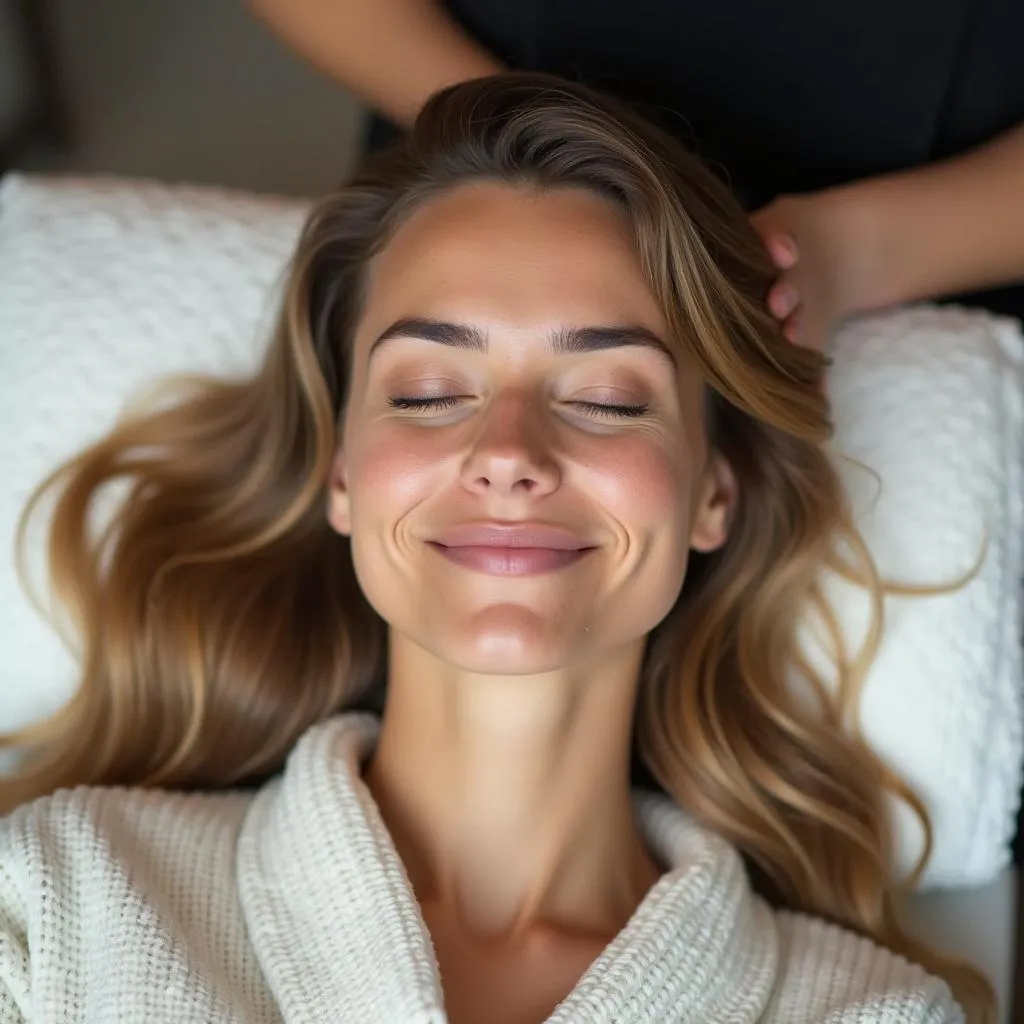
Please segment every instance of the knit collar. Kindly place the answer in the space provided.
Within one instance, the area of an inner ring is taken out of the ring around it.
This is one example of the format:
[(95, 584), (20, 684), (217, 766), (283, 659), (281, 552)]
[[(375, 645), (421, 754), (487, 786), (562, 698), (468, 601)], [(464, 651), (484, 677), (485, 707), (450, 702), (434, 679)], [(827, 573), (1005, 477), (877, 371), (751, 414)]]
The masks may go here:
[[(282, 775), (262, 789), (249, 809), (239, 840), (236, 863), (240, 896), (250, 939), (287, 1024), (351, 1021), (369, 1024), (444, 1024), (446, 1020), (439, 971), (431, 940), (403, 865), (361, 772), (379, 736), (380, 720), (366, 712), (348, 712), (311, 728), (296, 746)], [(761, 1017), (773, 986), (778, 956), (777, 939), (770, 909), (751, 893), (741, 860), (729, 843), (701, 828), (665, 796), (637, 789), (633, 797), (638, 823), (655, 856), (670, 868), (650, 889), (628, 922), (548, 1019), (548, 1024), (591, 1024), (639, 1022), (754, 1022)]]

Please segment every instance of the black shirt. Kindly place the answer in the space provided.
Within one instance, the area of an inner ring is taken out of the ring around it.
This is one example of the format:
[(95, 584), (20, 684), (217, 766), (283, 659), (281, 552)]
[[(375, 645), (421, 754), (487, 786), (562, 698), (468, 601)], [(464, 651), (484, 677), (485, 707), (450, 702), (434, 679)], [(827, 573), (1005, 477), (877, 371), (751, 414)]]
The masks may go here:
[[(968, 149), (1024, 120), (1024, 0), (787, 0), (524, 0), (450, 0), (448, 9), (476, 39), (511, 67), (552, 72), (617, 93), (680, 136), (728, 181), (750, 210), (783, 193), (809, 191), (889, 171), (916, 166)], [(1024, 318), (1024, 287), (960, 298)], [(379, 121), (371, 129), (371, 146), (384, 140), (388, 128)]]

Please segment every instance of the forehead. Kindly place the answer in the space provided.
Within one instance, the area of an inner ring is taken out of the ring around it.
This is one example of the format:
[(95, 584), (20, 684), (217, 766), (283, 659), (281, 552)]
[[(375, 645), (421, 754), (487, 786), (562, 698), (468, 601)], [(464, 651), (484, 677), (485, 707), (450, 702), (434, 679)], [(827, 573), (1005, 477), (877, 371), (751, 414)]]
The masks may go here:
[(624, 212), (604, 198), (583, 189), (542, 190), (483, 182), (461, 186), (422, 205), (398, 229), (370, 268), (364, 313), (373, 324), (404, 315), (475, 318), (522, 327), (560, 323), (640, 323), (664, 337), (666, 330), (663, 314), (643, 277), (630, 224)]

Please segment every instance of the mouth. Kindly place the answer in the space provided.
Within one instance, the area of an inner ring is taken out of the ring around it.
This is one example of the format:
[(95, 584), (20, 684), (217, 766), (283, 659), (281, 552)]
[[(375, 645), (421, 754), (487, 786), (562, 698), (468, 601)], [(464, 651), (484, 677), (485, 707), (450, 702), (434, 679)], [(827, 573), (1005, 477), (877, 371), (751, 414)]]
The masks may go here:
[(482, 573), (504, 576), (533, 576), (564, 569), (580, 561), (597, 548), (580, 536), (562, 528), (539, 524), (485, 523), (451, 528), (427, 544), (451, 563)]

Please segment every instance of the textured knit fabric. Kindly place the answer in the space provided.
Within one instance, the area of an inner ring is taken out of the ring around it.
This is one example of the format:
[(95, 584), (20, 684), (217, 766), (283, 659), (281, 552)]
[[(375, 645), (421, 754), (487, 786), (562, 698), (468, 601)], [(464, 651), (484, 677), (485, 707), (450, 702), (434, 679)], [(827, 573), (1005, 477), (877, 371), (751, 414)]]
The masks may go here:
[[(379, 720), (366, 713), (345, 713), (309, 730), (293, 751), (283, 774), (256, 793), (182, 794), (98, 787), (67, 790), (22, 808), (0, 823), (0, 1022), (259, 1022), (385, 1024), (443, 1024), (446, 1020), (440, 975), (430, 938), (401, 861), (360, 772), (379, 735)], [(652, 852), (670, 868), (549, 1019), (560, 1024), (625, 1024), (629, 1022), (823, 1022), (849, 1024), (962, 1021), (945, 985), (904, 960), (833, 926), (799, 915), (774, 913), (749, 887), (740, 857), (728, 843), (696, 825), (666, 797), (636, 790), (634, 808)]]

